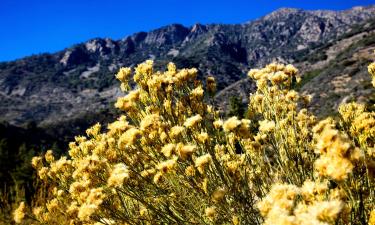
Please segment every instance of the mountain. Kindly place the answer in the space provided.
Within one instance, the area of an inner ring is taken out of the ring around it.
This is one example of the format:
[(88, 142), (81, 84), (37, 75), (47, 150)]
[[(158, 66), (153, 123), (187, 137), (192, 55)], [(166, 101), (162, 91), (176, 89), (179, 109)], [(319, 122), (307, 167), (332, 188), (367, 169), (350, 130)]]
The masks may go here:
[[(364, 22), (353, 25), (345, 32), (337, 37), (329, 39), (325, 43), (310, 47), (308, 52), (303, 52), (295, 61), (289, 61), (299, 69), (302, 76), (302, 82), (294, 88), (305, 94), (313, 95), (312, 102), (309, 107), (317, 115), (321, 117), (337, 114), (337, 109), (339, 104), (352, 101), (362, 102), (368, 105), (368, 107), (373, 107), (375, 100), (375, 93), (366, 67), (375, 60), (375, 19), (372, 18)], [(230, 85), (216, 95), (216, 103), (226, 110), (228, 109), (228, 100), (232, 96), (237, 96), (241, 98), (244, 104), (248, 102), (248, 93), (253, 91), (255, 87), (254, 83), (248, 78), (244, 78)]]
[(201, 78), (209, 74), (215, 76), (218, 83), (217, 104), (223, 109), (227, 109), (229, 96), (242, 96), (242, 101), (246, 101), (250, 92), (254, 90), (254, 84), (245, 77), (249, 68), (260, 67), (273, 61), (295, 64), (304, 76), (303, 86), (298, 87), (301, 91), (315, 95), (311, 108), (321, 114), (319, 107), (327, 104), (332, 107), (340, 101), (358, 97), (365, 101), (375, 94), (369, 88), (369, 79), (365, 76), (366, 64), (374, 58), (370, 53), (374, 48), (374, 32), (375, 6), (369, 6), (340, 11), (308, 11), (297, 9), (283, 8), (256, 20), (241, 24), (211, 24), (207, 25), (197, 24), (191, 27), (175, 24), (147, 32), (139, 32), (119, 40), (96, 38), (52, 54), (35, 55), (14, 61), (0, 63), (0, 109), (1, 119), (15, 125), (24, 125), (33, 121), (39, 126), (57, 126), (110, 110), (115, 99), (123, 94), (119, 89), (119, 84), (113, 76), (121, 66), (133, 66), (147, 59), (155, 59), (156, 66), (163, 69), (167, 62), (172, 61), (180, 67), (195, 67), (199, 69)]

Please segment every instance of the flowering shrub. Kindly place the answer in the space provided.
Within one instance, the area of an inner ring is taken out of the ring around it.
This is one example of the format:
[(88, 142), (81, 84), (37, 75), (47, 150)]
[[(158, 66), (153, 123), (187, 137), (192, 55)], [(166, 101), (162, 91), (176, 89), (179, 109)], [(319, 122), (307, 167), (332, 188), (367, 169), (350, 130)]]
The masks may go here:
[[(87, 130), (86, 135), (77, 137), (69, 146), (69, 155), (56, 160), (50, 151), (43, 157), (35, 157), (31, 164), (37, 169), (39, 177), (47, 183), (52, 191), (52, 196), (43, 204), (28, 209), (23, 202), (14, 213), (16, 223), (56, 224), (264, 224), (375, 224), (375, 149), (375, 113), (366, 111), (363, 105), (353, 103), (340, 106), (341, 119), (337, 122), (330, 118), (320, 121), (305, 109), (311, 97), (302, 95), (290, 88), (300, 80), (297, 69), (290, 65), (271, 64), (262, 69), (251, 70), (248, 75), (257, 82), (257, 90), (250, 98), (248, 118), (239, 120), (236, 116), (226, 119), (211, 105), (207, 104), (217, 87), (213, 77), (208, 77), (205, 83), (196, 80), (197, 69), (178, 69), (171, 62), (165, 72), (154, 71), (152, 60), (136, 66), (134, 74), (130, 68), (121, 68), (117, 76), (124, 91), (129, 91), (128, 81), (133, 78), (137, 87), (116, 101), (116, 107), (124, 111), (124, 115), (104, 129), (99, 123)], [(374, 63), (369, 68), (370, 73), (375, 76)]]

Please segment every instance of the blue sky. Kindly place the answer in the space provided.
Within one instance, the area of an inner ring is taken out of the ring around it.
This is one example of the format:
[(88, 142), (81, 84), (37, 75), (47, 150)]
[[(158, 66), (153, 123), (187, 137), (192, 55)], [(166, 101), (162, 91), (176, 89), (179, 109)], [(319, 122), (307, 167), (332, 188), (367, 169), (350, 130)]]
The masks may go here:
[(138, 31), (148, 31), (172, 23), (179, 23), (189, 26), (199, 22), (204, 24), (211, 23), (240, 23), (260, 17), (281, 7), (293, 7), (305, 9), (325, 9), (340, 10), (350, 8), (354, 6), (375, 4), (375, 0), (232, 0), (226, 1), (218, 0), (121, 0), (35, 0), (0, 0), (0, 61), (7, 61), (38, 53), (58, 51), (77, 43), (96, 37), (106, 37), (118, 39)]

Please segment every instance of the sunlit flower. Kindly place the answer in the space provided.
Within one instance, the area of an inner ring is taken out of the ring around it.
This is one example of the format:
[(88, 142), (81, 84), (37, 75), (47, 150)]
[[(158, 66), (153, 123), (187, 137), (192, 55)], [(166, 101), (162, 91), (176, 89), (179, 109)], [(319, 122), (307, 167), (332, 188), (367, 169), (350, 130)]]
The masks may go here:
[(209, 207), (205, 209), (205, 213), (206, 217), (207, 217), (212, 220), (214, 220), (216, 216), (216, 207)]
[(195, 159), (195, 165), (200, 173), (204, 173), (205, 169), (206, 166), (211, 162), (212, 158), (210, 154), (206, 154), (204, 155), (203, 155)]
[(124, 180), (129, 178), (129, 171), (126, 166), (125, 164), (121, 163), (115, 165), (107, 182), (109, 187), (119, 187), (123, 185)]
[(202, 120), (202, 116), (198, 114), (196, 115), (191, 117), (187, 119), (186, 120), (184, 124), (184, 126), (188, 128), (192, 128), (198, 125)]
[(25, 203), (23, 202), (21, 202), (18, 208), (14, 211), (13, 216), (14, 221), (17, 223), (21, 223), (23, 220), (25, 216), (26, 206), (25, 208)]
[(264, 120), (262, 121), (260, 121), (259, 124), (260, 124), (259, 129), (261, 132), (267, 133), (273, 131), (275, 128), (275, 123), (274, 121)]
[(232, 117), (230, 118), (224, 122), (223, 126), (224, 130), (224, 131), (229, 132), (233, 132), (237, 127), (241, 125), (241, 121), (236, 117)]

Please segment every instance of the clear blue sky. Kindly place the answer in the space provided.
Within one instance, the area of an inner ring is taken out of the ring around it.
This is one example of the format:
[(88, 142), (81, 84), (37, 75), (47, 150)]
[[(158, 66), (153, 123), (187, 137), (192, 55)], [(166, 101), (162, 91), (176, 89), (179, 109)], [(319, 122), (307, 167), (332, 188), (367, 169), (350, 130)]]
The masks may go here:
[(354, 6), (375, 4), (375, 0), (227, 0), (139, 0), (52, 0), (0, 0), (0, 61), (7, 61), (42, 52), (54, 52), (95, 37), (107, 37), (118, 39), (138, 31), (148, 31), (172, 23), (179, 23), (189, 26), (195, 23), (240, 23), (260, 17), (281, 7), (293, 7), (307, 9), (327, 9), (338, 10), (350, 8)]

